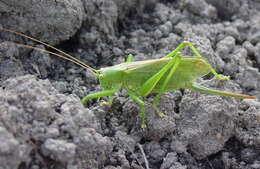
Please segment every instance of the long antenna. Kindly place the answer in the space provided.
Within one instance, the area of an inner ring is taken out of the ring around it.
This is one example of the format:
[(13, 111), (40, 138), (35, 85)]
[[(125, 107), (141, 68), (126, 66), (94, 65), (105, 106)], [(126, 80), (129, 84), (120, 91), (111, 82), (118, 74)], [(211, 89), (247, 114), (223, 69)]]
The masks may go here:
[(21, 44), (13, 42), (5, 42), (1, 44), (8, 45), (6, 44), (11, 44), (22, 47), (27, 48), (33, 49), (36, 50), (53, 55), (54, 55), (68, 61), (70, 61), (96, 74), (100, 73), (95, 69), (87, 65), (78, 59), (75, 58), (67, 53), (46, 43), (21, 33), (15, 31), (0, 27), (0, 30), (15, 34), (41, 44), (50, 48), (61, 53), (66, 56), (63, 56), (56, 53), (52, 52), (39, 48), (28, 45)]
[(56, 53), (43, 49), (35, 47), (28, 45), (18, 43), (12, 42), (3, 42), (1, 43), (0, 44), (1, 45), (14, 45), (20, 47), (33, 49), (38, 51), (53, 55), (54, 55), (68, 61), (72, 62), (77, 65), (79, 65), (79, 66), (91, 71), (94, 73), (97, 73), (95, 72), (90, 69), (89, 70), (89, 65), (87, 68), (86, 65), (81, 63), (82, 62), (77, 62), (74, 60), (70, 58), (66, 57), (62, 55), (60, 55)]

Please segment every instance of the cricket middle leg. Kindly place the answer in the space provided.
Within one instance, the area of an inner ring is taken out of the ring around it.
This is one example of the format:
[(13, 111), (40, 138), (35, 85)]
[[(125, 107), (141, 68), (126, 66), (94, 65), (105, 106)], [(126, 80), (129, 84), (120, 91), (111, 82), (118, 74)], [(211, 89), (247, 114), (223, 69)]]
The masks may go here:
[(138, 104), (139, 104), (140, 108), (140, 112), (139, 116), (141, 120), (141, 128), (145, 128), (147, 127), (145, 123), (145, 104), (143, 100), (131, 92), (128, 92), (129, 95), (132, 100)]

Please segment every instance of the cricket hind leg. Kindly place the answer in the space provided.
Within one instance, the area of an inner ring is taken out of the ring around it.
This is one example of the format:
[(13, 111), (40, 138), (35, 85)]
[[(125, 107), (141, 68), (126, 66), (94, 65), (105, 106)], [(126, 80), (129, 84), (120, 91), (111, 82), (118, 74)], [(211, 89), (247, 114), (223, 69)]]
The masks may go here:
[(161, 112), (158, 108), (157, 106), (160, 99), (162, 93), (164, 92), (167, 85), (169, 81), (174, 74), (174, 73), (178, 67), (180, 63), (181, 59), (181, 58), (180, 54), (177, 54), (176, 57), (176, 61), (170, 71), (162, 85), (162, 87), (160, 89), (159, 93), (158, 93), (153, 101), (152, 106), (153, 104), (153, 107), (159, 116), (160, 117), (166, 117), (166, 115)]
[[(192, 51), (195, 55), (195, 56), (200, 58), (204, 58), (198, 51), (191, 43), (187, 41), (183, 41), (178, 47), (167, 55), (165, 56), (166, 58), (169, 57), (173, 57), (181, 50), (185, 47), (188, 46)], [(219, 80), (228, 80), (230, 79), (229, 76), (224, 76), (217, 73), (213, 67), (209, 64), (207, 65), (209, 66), (211, 71), (215, 77)]]
[(194, 91), (198, 91), (202, 93), (214, 95), (224, 96), (228, 97), (232, 97), (244, 99), (255, 99), (256, 97), (254, 96), (250, 96), (248, 95), (235, 93), (223, 91), (212, 89), (210, 89), (200, 85), (201, 84), (193, 83), (191, 89), (196, 90)]
[(145, 104), (143, 100), (134, 94), (130, 92), (128, 92), (129, 95), (132, 100), (138, 104), (139, 104), (140, 108), (140, 111), (139, 116), (141, 120), (141, 128), (145, 128), (147, 127), (145, 123)]
[(152, 92), (152, 91), (158, 83), (168, 70), (170, 70), (173, 65), (175, 64), (176, 58), (179, 59), (176, 57), (180, 57), (180, 53), (178, 52), (177, 51), (177, 55), (176, 55), (170, 60), (169, 61), (160, 71), (155, 74), (144, 83), (139, 90), (140, 97), (141, 96), (146, 96)]
[(112, 99), (113, 99), (112, 95), (113, 95), (120, 89), (111, 89), (109, 90), (105, 90), (95, 93), (90, 94), (84, 97), (81, 101), (82, 104), (86, 104), (88, 100), (98, 98), (98, 99), (102, 97), (109, 96), (109, 101), (108, 103), (112, 104)]
[(167, 55), (165, 56), (166, 58), (175, 56), (178, 52), (181, 52), (179, 51), (183, 49), (183, 48), (188, 46), (193, 52), (197, 58), (198, 57), (203, 58), (202, 56), (192, 44), (188, 41), (183, 41), (179, 46)]
[(177, 52), (175, 56), (157, 73), (147, 80), (142, 86), (139, 91), (140, 95), (141, 96), (145, 96), (152, 92), (152, 91), (161, 79), (165, 74), (167, 72), (170, 70), (170, 74), (168, 75), (167, 76), (166, 80), (163, 84), (162, 88), (160, 89), (159, 93), (156, 97), (153, 103), (153, 107), (158, 115), (161, 117), (165, 117), (165, 115), (158, 110), (157, 105), (159, 101), (160, 97), (160, 95), (164, 92), (165, 88), (174, 72), (178, 66), (179, 62), (180, 64), (181, 56), (179, 52)]

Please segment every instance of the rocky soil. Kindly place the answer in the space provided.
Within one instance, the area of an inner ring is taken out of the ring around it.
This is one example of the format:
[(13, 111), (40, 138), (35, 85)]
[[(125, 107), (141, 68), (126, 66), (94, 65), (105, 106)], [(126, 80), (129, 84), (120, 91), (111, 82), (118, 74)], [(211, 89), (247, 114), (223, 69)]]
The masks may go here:
[[(154, 94), (146, 98), (146, 129), (140, 129), (139, 106), (131, 100), (125, 90), (118, 91), (110, 108), (96, 100), (92, 100), (84, 107), (79, 100), (86, 95), (101, 90), (97, 79), (89, 72), (74, 64), (56, 57), (36, 50), (19, 47), (13, 44), (5, 45), (7, 41), (25, 44), (53, 51), (49, 48), (8, 32), (0, 30), (0, 169), (166, 169), (260, 169), (260, 19), (260, 0), (106, 0), (0, 0), (0, 26), (23, 33), (48, 43), (70, 54), (96, 69), (121, 63), (125, 61), (129, 53), (133, 54), (136, 60), (148, 60), (162, 57), (174, 49), (184, 40), (190, 41), (218, 72), (231, 77), (231, 81), (218, 81), (210, 75), (198, 80), (205, 86), (218, 89), (257, 96), (257, 100), (244, 100), (203, 94), (185, 89), (170, 92), (163, 95), (159, 105), (160, 109), (166, 114), (167, 118), (159, 118), (151, 107)], [(183, 54), (192, 54), (186, 48)]]

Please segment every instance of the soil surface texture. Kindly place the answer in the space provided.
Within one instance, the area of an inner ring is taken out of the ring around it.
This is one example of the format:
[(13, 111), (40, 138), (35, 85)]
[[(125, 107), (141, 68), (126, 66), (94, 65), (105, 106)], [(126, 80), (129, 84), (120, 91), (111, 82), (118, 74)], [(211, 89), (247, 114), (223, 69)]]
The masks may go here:
[[(0, 169), (194, 169), (260, 169), (260, 7), (260, 0), (21, 0), (0, 0), (0, 27), (23, 33), (61, 49), (95, 69), (115, 65), (126, 61), (128, 54), (133, 54), (135, 61), (161, 58), (173, 50), (184, 40), (191, 42), (217, 72), (230, 77), (229, 81), (219, 81), (210, 74), (198, 80), (203, 86), (220, 90), (256, 96), (256, 99), (240, 99), (204, 94), (186, 89), (171, 91), (162, 95), (158, 107), (167, 116), (162, 118), (152, 109), (153, 93), (145, 98), (146, 128), (141, 128), (140, 112), (139, 105), (132, 101), (125, 89), (117, 91), (111, 106), (104, 104), (107, 98), (90, 100), (85, 106), (79, 102), (86, 95), (100, 91), (101, 87), (97, 78), (90, 72), (79, 66), (50, 54), (19, 46), (10, 42), (18, 43), (56, 52), (48, 47), (12, 33), (0, 29)], [(190, 56), (195, 55), (186, 47), (181, 54)]]

